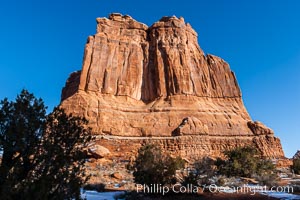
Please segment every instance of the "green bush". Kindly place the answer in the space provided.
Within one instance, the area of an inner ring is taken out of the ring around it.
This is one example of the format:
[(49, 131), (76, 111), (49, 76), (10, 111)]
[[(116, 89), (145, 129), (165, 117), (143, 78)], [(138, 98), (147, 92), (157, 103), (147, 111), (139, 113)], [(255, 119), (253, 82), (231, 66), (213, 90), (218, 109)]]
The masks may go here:
[(259, 153), (256, 148), (248, 146), (244, 147), (239, 147), (235, 149), (227, 151), (224, 152), (226, 158), (225, 160), (218, 158), (215, 163), (217, 167), (219, 175), (220, 174), (227, 175), (228, 177), (235, 176), (242, 177), (246, 177), (250, 178), (254, 176), (262, 176), (268, 174), (273, 174), (275, 170), (275, 166), (274, 165), (270, 160), (266, 160), (262, 159)]
[(256, 177), (255, 178), (259, 183), (260, 185), (269, 186), (276, 186), (277, 184), (277, 178), (278, 178), (276, 174), (275, 173), (271, 174), (273, 173), (269, 174), (263, 174)]
[(184, 177), (184, 179), (181, 184), (187, 186), (188, 184), (201, 186), (209, 184), (211, 184), (210, 179), (216, 174), (216, 170), (215, 161), (212, 159), (208, 157), (205, 157), (198, 160), (193, 163), (192, 169), (186, 177)]
[(300, 174), (300, 159), (294, 159), (293, 162), (292, 168), (294, 171), (294, 173), (299, 174)]
[(184, 167), (184, 161), (180, 157), (174, 158), (167, 154), (162, 153), (161, 148), (157, 145), (152, 144), (148, 144), (141, 147), (138, 152), (138, 155), (132, 167), (134, 171), (133, 174), (135, 182), (136, 183), (149, 185), (152, 184), (159, 184), (164, 185), (168, 183), (171, 184), (175, 177), (176, 171), (177, 170)]

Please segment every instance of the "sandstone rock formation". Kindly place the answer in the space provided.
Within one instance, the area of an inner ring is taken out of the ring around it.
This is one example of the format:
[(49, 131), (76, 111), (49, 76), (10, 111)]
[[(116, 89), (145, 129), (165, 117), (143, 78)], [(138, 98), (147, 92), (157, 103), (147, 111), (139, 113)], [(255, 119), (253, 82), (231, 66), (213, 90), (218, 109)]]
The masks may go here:
[(119, 151), (130, 157), (142, 143), (149, 141), (156, 141), (167, 151), (188, 158), (207, 155), (214, 156), (219, 156), (223, 150), (242, 145), (256, 145), (264, 156), (277, 158), (284, 157), (280, 140), (274, 136), (273, 131), (259, 122), (252, 121), (243, 104), (241, 92), (234, 74), (224, 60), (216, 56), (204, 54), (197, 41), (197, 34), (183, 18), (171, 17), (164, 17), (149, 27), (137, 21), (126, 15), (112, 14), (107, 18), (97, 18), (97, 34), (88, 37), (84, 55), (82, 70), (71, 74), (62, 92), (61, 105), (67, 112), (86, 117), (89, 121), (89, 125), (98, 136), (98, 143), (109, 149), (112, 153)]
[(300, 150), (298, 150), (293, 157), (293, 159), (300, 159)]

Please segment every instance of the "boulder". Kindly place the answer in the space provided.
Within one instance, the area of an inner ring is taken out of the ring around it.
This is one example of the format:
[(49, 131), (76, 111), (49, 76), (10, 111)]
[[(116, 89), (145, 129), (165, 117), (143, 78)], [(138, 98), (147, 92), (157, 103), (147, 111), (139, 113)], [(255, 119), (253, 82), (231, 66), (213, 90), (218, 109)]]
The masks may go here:
[(274, 134), (273, 130), (269, 128), (260, 122), (258, 121), (252, 122), (254, 121), (249, 121), (247, 124), (250, 129), (253, 133), (255, 135), (274, 135)]
[(123, 179), (123, 176), (118, 172), (113, 172), (115, 173), (111, 174), (111, 178), (112, 177), (119, 180)]
[(100, 145), (93, 145), (89, 147), (88, 150), (88, 154), (89, 152), (92, 156), (93, 157), (98, 159), (99, 158), (103, 158), (109, 155), (110, 155), (110, 151), (106, 148)]

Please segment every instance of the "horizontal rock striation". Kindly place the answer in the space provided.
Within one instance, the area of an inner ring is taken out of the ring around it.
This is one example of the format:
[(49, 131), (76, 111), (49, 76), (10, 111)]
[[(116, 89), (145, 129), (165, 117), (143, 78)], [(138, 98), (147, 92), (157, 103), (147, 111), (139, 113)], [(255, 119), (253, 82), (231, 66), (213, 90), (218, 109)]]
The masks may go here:
[[(113, 137), (110, 141), (125, 141), (136, 144), (131, 146), (139, 146), (145, 138), (150, 140), (157, 136), (164, 149), (186, 157), (200, 156), (206, 154), (217, 155), (226, 149), (241, 145), (251, 144), (257, 146), (264, 156), (279, 158), (284, 156), (279, 139), (275, 137), (273, 131), (259, 122), (252, 121), (243, 104), (241, 92), (234, 74), (227, 63), (222, 59), (216, 56), (204, 54), (197, 41), (197, 34), (183, 18), (171, 17), (164, 17), (149, 27), (135, 20), (128, 15), (112, 14), (107, 18), (97, 18), (97, 34), (88, 37), (84, 55), (82, 70), (71, 74), (62, 92), (61, 105), (67, 112), (86, 117), (89, 121), (89, 125), (97, 135)], [(108, 142), (99, 141), (100, 144)]]

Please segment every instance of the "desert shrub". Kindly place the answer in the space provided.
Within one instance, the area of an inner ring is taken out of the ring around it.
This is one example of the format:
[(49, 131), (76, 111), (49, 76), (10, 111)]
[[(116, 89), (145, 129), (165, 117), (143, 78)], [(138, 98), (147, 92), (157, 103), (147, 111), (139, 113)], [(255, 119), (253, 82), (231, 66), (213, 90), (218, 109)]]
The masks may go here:
[(217, 185), (218, 185), (222, 186), (226, 184), (226, 179), (225, 178), (221, 176), (222, 177), (219, 177), (217, 181)]
[(132, 167), (135, 183), (150, 185), (151, 184), (161, 184), (163, 185), (168, 183), (172, 183), (175, 177), (176, 171), (177, 170), (184, 167), (184, 161), (180, 157), (174, 158), (167, 154), (162, 152), (161, 148), (157, 145), (153, 144), (148, 144), (141, 147), (138, 152), (138, 155)]
[(292, 168), (294, 172), (294, 173), (299, 174), (300, 174), (300, 159), (294, 159), (293, 162)]
[(199, 186), (202, 184), (198, 182), (199, 176), (199, 175), (194, 172), (189, 172), (187, 176), (185, 177), (184, 178), (181, 184), (185, 186), (190, 185), (188, 184), (192, 185)]
[(208, 184), (211, 184), (210, 180), (212, 176), (214, 176), (216, 172), (216, 170), (215, 161), (212, 159), (208, 157), (204, 157), (194, 162), (193, 167), (192, 166), (193, 170), (190, 172), (189, 172), (188, 176), (184, 177), (184, 181), (181, 183), (184, 185), (193, 184), (191, 185), (196, 185), (200, 186)]
[(254, 176), (257, 181), (258, 181), (260, 185), (269, 186), (276, 186), (277, 184), (277, 180), (278, 176), (276, 174), (272, 173), (270, 174), (262, 174), (255, 177), (256, 176)]
[(254, 176), (263, 176), (267, 174), (275, 174), (275, 165), (269, 160), (265, 160), (260, 157), (259, 153), (256, 148), (248, 146), (245, 147), (239, 147), (235, 149), (224, 152), (226, 158), (225, 160), (218, 158), (215, 163), (219, 174), (223, 174), (229, 177), (233, 176), (242, 177), (246, 177), (250, 178)]
[(293, 192), (297, 194), (300, 194), (300, 181), (295, 181), (297, 182), (293, 182), (292, 186), (293, 188)]

